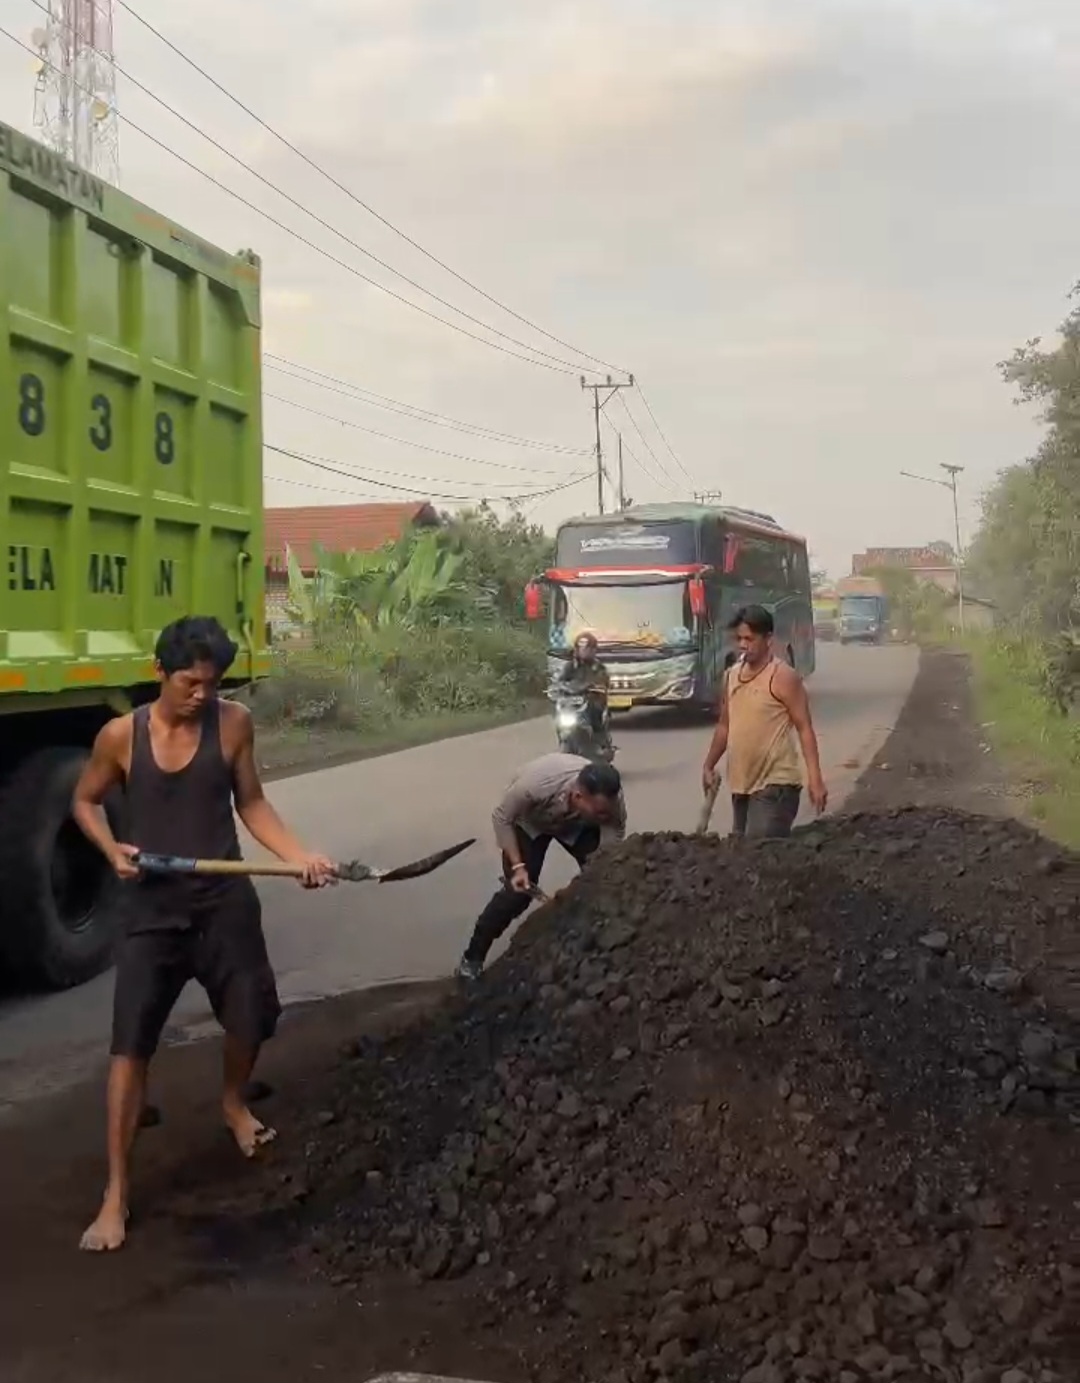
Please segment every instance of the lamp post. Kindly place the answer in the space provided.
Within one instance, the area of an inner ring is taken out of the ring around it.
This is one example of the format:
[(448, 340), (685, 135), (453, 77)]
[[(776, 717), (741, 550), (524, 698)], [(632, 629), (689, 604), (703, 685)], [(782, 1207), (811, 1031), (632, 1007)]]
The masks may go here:
[(941, 469), (946, 472), (948, 479), (942, 479), (901, 471), (900, 474), (907, 478), (944, 487), (951, 492), (953, 509), (956, 550), (956, 589), (958, 604), (958, 616), (961, 635), (965, 632), (964, 596), (961, 557), (961, 539), (958, 500), (958, 475), (963, 472), (965, 467), (941, 463)]

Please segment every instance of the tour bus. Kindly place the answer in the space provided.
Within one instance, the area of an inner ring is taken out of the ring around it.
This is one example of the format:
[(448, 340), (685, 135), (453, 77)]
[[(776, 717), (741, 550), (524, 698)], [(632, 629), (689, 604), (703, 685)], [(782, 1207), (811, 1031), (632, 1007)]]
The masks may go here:
[(737, 655), (728, 625), (738, 607), (762, 604), (775, 615), (775, 652), (806, 676), (815, 666), (813, 607), (806, 540), (783, 529), (770, 515), (744, 509), (693, 504), (658, 504), (636, 507), (607, 516), (574, 518), (562, 524), (557, 533), (555, 565), (526, 590), (526, 608), (530, 618), (542, 617), (544, 587), (549, 592), (549, 675), (558, 677), (579, 633), (593, 632), (611, 676), (609, 707), (618, 712), (640, 705), (684, 705), (715, 709), (721, 674)]

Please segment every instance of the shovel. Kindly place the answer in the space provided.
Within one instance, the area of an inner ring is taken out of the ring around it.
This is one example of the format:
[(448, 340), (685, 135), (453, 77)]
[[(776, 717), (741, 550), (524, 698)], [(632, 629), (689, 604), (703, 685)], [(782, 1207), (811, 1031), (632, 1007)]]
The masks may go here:
[[(284, 877), (301, 878), (304, 872), (302, 867), (282, 862), (251, 862), (244, 860), (192, 859), (172, 855), (140, 853), (131, 862), (144, 873), (163, 874), (190, 874), (202, 876)], [(395, 882), (421, 877), (439, 868), (475, 843), (475, 837), (393, 869), (378, 869), (357, 860), (334, 865), (334, 878), (346, 882)]]

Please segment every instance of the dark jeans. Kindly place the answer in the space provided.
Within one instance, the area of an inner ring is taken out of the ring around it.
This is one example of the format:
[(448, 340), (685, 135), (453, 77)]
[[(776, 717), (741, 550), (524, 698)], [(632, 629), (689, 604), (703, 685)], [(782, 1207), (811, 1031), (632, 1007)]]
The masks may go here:
[[(511, 869), (509, 860), (504, 852), (503, 859), (504, 886), (495, 893), (478, 918), (472, 937), (465, 952), (465, 959), (482, 964), (493, 944), (530, 905), (533, 900), (529, 894), (516, 892), (510, 886)], [(529, 881), (534, 886), (538, 884), (548, 849), (554, 838), (550, 836), (530, 837), (517, 826), (515, 832), (521, 857), (527, 868)], [(581, 867), (600, 845), (600, 831), (597, 826), (583, 828), (573, 846), (559, 842)]]
[(733, 835), (750, 839), (781, 838), (789, 836), (798, 813), (802, 788), (792, 785), (772, 785), (752, 794), (733, 794)]

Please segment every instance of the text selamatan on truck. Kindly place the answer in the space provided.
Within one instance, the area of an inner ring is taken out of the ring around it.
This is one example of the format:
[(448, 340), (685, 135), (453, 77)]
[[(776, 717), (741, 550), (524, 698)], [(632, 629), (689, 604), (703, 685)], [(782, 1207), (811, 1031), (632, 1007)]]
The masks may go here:
[(883, 586), (876, 578), (853, 576), (838, 581), (836, 589), (839, 602), (839, 640), (841, 644), (858, 642), (879, 644), (888, 634), (888, 602)]
[(216, 614), (241, 647), (230, 684), (241, 685), (268, 670), (264, 635), (260, 385), (260, 267), (254, 254), (222, 252), (25, 136), (0, 124), (0, 300), (7, 318), (0, 349), (0, 497), (6, 570), (0, 604), (0, 966), (31, 984), (62, 988), (80, 982), (109, 964), (115, 889), (106, 862), (82, 836), (68, 815), (73, 787), (101, 725), (155, 695), (153, 648), (159, 629), (184, 613)]

